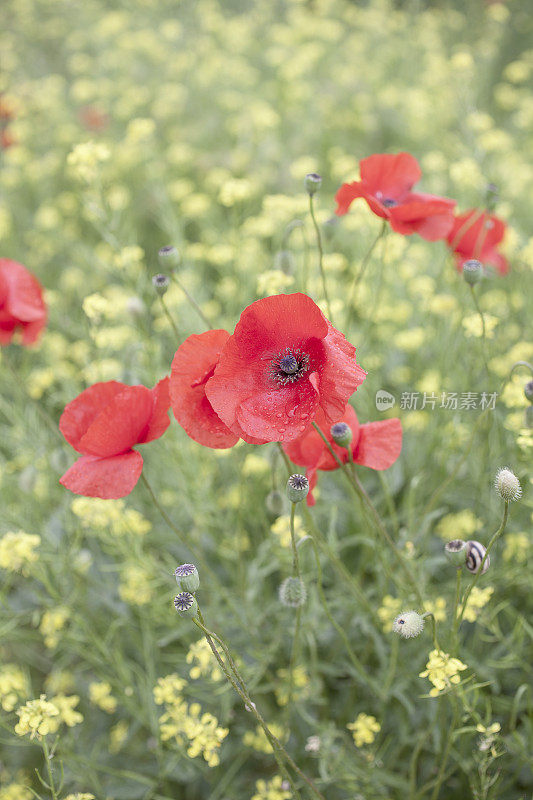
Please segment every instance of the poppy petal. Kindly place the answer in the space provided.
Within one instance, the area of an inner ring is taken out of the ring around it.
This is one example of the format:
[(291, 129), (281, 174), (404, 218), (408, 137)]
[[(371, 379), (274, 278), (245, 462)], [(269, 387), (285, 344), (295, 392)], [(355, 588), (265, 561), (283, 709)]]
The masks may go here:
[(91, 455), (106, 457), (120, 454), (125, 452), (140, 441), (143, 433), (148, 426), (153, 407), (153, 400), (151, 391), (146, 387), (138, 385), (125, 388), (108, 402), (91, 424), (79, 442), (80, 452)]
[(143, 462), (141, 454), (133, 450), (126, 453), (106, 458), (102, 458), (86, 455), (78, 459), (75, 463), (60, 479), (60, 483), (75, 494), (106, 499), (116, 499), (126, 496), (132, 491), (139, 479), (142, 472)]
[(69, 444), (80, 453), (80, 442), (91, 424), (101, 412), (104, 407), (118, 394), (128, 387), (124, 384), (114, 381), (95, 383), (85, 390), (67, 405), (64, 410), (59, 422), (59, 429)]
[(205, 387), (217, 364), (222, 350), (229, 337), (225, 330), (211, 330), (199, 335), (191, 335), (180, 345), (173, 359), (170, 386), (170, 394), (175, 418), (193, 440), (204, 446), (215, 448), (228, 448), (234, 446), (238, 440), (238, 436), (227, 427), (214, 411), (206, 395)]
[(401, 421), (397, 418), (368, 423), (361, 425), (359, 431), (359, 437), (354, 452), (354, 462), (378, 470), (386, 469), (392, 465), (400, 455), (402, 444), (402, 428)]
[(281, 389), (271, 388), (264, 392), (257, 392), (242, 402), (237, 410), (237, 423), (244, 432), (266, 441), (281, 441), (294, 439), (300, 436), (316, 413), (318, 406), (319, 396), (310, 380), (303, 382), (291, 384)]
[(152, 411), (146, 432), (142, 434), (142, 438), (139, 439), (139, 443), (145, 443), (159, 438), (166, 431), (170, 424), (168, 413), (170, 406), (169, 383), (169, 377), (167, 376), (158, 382), (154, 388), (150, 390), (153, 404)]
[(374, 195), (379, 191), (383, 196), (400, 202), (404, 196), (421, 177), (422, 173), (417, 161), (411, 154), (404, 152), (397, 154), (374, 154), (360, 161), (360, 177), (367, 185)]
[(326, 351), (326, 357), (320, 375), (320, 406), (323, 412), (327, 423), (331, 424), (339, 420), (343, 413), (349, 399), (364, 380), (367, 374), (356, 362), (356, 348), (347, 341), (343, 334), (328, 324), (330, 329), (328, 335), (324, 340)]

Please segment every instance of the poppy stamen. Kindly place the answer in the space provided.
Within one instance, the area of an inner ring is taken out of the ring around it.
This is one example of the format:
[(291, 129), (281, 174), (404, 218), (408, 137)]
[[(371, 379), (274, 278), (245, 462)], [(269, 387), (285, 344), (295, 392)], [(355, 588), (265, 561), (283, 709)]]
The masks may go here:
[(309, 367), (309, 355), (298, 349), (293, 350), (287, 348), (271, 360), (271, 368), (270, 373), (275, 382), (282, 386), (295, 382), (301, 378), (307, 371)]

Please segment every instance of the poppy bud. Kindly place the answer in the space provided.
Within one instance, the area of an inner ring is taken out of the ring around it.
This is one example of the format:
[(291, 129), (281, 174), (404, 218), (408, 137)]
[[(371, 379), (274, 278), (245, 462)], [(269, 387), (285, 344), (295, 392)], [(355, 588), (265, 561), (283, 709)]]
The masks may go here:
[(529, 402), (533, 404), (533, 379), (532, 379), (525, 384), (524, 389), (524, 393), (526, 398)]
[(161, 248), (158, 252), (159, 262), (162, 267), (166, 269), (170, 268), (171, 270), (177, 267), (180, 261), (180, 256), (178, 250), (174, 246), (170, 245)]
[(488, 211), (491, 212), (494, 210), (497, 203), (499, 199), (499, 191), (497, 186), (493, 183), (489, 183), (486, 188), (485, 204)]
[(463, 266), (463, 278), (469, 285), (473, 286), (483, 279), (483, 266), (479, 260), (473, 259), (468, 259)]
[(287, 495), (289, 500), (293, 503), (297, 503), (303, 500), (307, 497), (309, 490), (309, 482), (305, 475), (298, 474), (292, 474), (287, 481)]
[(155, 290), (159, 296), (163, 296), (167, 291), (170, 284), (170, 281), (167, 275), (161, 274), (156, 274), (152, 279), (152, 283)]
[(287, 577), (282, 583), (279, 588), (279, 597), (282, 604), (286, 606), (296, 608), (302, 606), (306, 602), (307, 592), (305, 585), (301, 579), (297, 577)]
[(520, 499), (522, 492), (519, 481), (515, 474), (508, 468), (500, 468), (496, 474), (494, 486), (496, 490), (502, 499), (507, 502), (511, 502)]
[(406, 611), (397, 616), (392, 625), (392, 630), (404, 638), (412, 638), (418, 636), (422, 631), (424, 627), (424, 620), (421, 615), (414, 611)]
[(276, 253), (274, 263), (275, 268), (284, 272), (288, 274), (294, 272), (295, 264), (294, 256), (290, 250), (281, 250)]
[(333, 441), (338, 445), (342, 447), (348, 448), (352, 440), (353, 434), (351, 429), (347, 423), (343, 422), (338, 422), (333, 425), (330, 430)]
[(183, 592), (174, 597), (174, 605), (176, 610), (180, 616), (187, 617), (195, 617), (198, 611), (198, 605), (194, 595), (188, 592)]
[(305, 188), (309, 196), (313, 196), (321, 187), (322, 180), (321, 176), (315, 173), (310, 173), (305, 176), (304, 183)]
[(277, 490), (273, 490), (267, 495), (265, 503), (268, 512), (275, 517), (279, 517), (283, 513), (284, 509), (284, 500), (283, 496), (281, 492)]
[(200, 583), (199, 576), (197, 569), (193, 564), (186, 563), (179, 566), (177, 568), (174, 572), (178, 586), (181, 591), (191, 593), (197, 591)]
[[(476, 574), (479, 570), (486, 553), (486, 549), (480, 542), (474, 541), (468, 541), (466, 544), (467, 555), (466, 560), (466, 566), (469, 571)], [(481, 570), (481, 574), (484, 574), (488, 569), (490, 565), (490, 556), (487, 556), (483, 565), (483, 569)]]
[(446, 557), (450, 563), (459, 568), (465, 564), (467, 556), (466, 542), (458, 539), (447, 542), (444, 548)]

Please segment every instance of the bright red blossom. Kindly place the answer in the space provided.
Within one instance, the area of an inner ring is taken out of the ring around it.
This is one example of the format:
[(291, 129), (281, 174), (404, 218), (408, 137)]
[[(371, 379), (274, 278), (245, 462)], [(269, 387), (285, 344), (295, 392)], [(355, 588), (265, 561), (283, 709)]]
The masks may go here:
[(335, 421), (343, 411), (348, 399), (367, 375), (355, 361), (355, 349), (328, 321), (314, 302), (303, 293), (276, 295), (256, 301), (244, 310), (232, 336), (228, 338), (212, 377), (206, 382), (205, 393), (218, 417), (236, 435), (253, 444), (293, 440), (302, 434), (321, 410), (327, 421)]
[[(394, 418), (360, 425), (355, 411), (351, 405), (347, 405), (344, 414), (335, 422), (345, 422), (351, 428), (353, 436), (351, 444), (353, 459), (355, 463), (378, 470), (388, 469), (399, 457), (402, 445), (402, 428), (400, 419)], [(316, 430), (312, 429), (298, 439), (283, 446), (286, 453), (294, 464), (306, 467), (306, 472), (312, 491), (317, 481), (317, 470), (329, 471), (340, 468)], [(326, 426), (324, 419), (317, 418), (317, 423), (326, 436), (333, 450), (344, 464), (349, 460), (347, 449), (334, 444), (330, 430), (330, 426)], [(315, 500), (311, 490), (307, 499), (308, 505), (314, 505)]]
[(27, 346), (36, 342), (46, 324), (47, 312), (41, 285), (33, 275), (21, 264), (6, 258), (0, 258), (0, 345), (10, 344), (16, 331), (20, 331), (23, 345)]
[(453, 225), (453, 209), (456, 203), (450, 199), (422, 193), (414, 193), (410, 190), (421, 177), (421, 170), (416, 159), (408, 153), (397, 154), (375, 154), (360, 161), (361, 180), (343, 184), (336, 194), (337, 209), (336, 215), (345, 215), (354, 199), (362, 197), (376, 215), (387, 220), (396, 232), (406, 235), (416, 233), (427, 240), (434, 241), (445, 237)]
[(497, 247), (502, 241), (505, 235), (506, 227), (504, 222), (495, 216), (476, 209), (472, 209), (454, 218), (453, 226), (447, 236), (447, 243), (453, 252), (458, 270), (462, 270), (464, 262), (470, 259), (476, 259), (485, 264), (490, 264), (502, 275), (506, 274), (510, 268), (506, 258), (497, 251)]
[(225, 330), (211, 330), (199, 335), (191, 335), (180, 345), (173, 359), (170, 383), (170, 397), (175, 418), (190, 437), (202, 445), (214, 448), (226, 448), (234, 446), (240, 437), (230, 430), (215, 413), (206, 395), (206, 383), (212, 377), (221, 352), (229, 337)]
[(59, 427), (65, 438), (82, 457), (61, 477), (60, 483), (76, 494), (107, 499), (123, 497), (132, 491), (142, 472), (143, 458), (133, 447), (159, 438), (169, 426), (169, 380), (167, 376), (151, 390), (141, 385), (130, 386), (114, 381), (94, 384), (67, 405), (60, 419)]

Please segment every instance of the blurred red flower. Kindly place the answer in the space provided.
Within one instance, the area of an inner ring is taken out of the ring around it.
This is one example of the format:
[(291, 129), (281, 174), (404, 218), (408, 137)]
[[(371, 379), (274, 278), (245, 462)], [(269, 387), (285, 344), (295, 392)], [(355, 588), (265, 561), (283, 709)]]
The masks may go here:
[(327, 320), (312, 299), (301, 293), (271, 296), (254, 302), (244, 310), (232, 336), (228, 338), (212, 377), (207, 381), (205, 392), (215, 412), (231, 431), (249, 443), (260, 444), (272, 441), (289, 441), (302, 435), (321, 409), (326, 420), (332, 422), (341, 414), (349, 398), (365, 378), (366, 373), (356, 362), (355, 349)]
[(211, 330), (202, 334), (189, 336), (180, 346), (176, 352), (172, 363), (170, 383), (170, 397), (175, 418), (191, 438), (202, 445), (213, 448), (229, 448), (236, 444), (239, 437), (230, 430), (215, 413), (206, 395), (206, 384), (213, 374), (221, 352), (229, 337), (225, 330)]
[(472, 209), (454, 218), (453, 226), (447, 236), (447, 242), (453, 252), (458, 270), (462, 270), (463, 263), (470, 259), (476, 259), (485, 264), (491, 265), (502, 275), (506, 274), (510, 268), (506, 258), (497, 251), (497, 247), (503, 240), (506, 229), (505, 223), (495, 216), (476, 209)]
[[(400, 419), (394, 418), (360, 425), (355, 411), (351, 405), (347, 405), (343, 416), (335, 422), (344, 422), (351, 428), (353, 437), (351, 447), (354, 462), (377, 470), (388, 469), (399, 457), (402, 445), (402, 428)], [(293, 463), (305, 467), (312, 491), (317, 482), (317, 470), (328, 471), (338, 469), (338, 465), (326, 446), (322, 438), (316, 430), (312, 429), (298, 439), (282, 446), (284, 450)], [(317, 418), (316, 422), (326, 436), (332, 448), (342, 463), (347, 463), (349, 459), (347, 449), (334, 444), (330, 430), (323, 418)], [(315, 500), (311, 490), (307, 498), (308, 505), (314, 505)]]
[(453, 209), (456, 204), (454, 200), (427, 194), (411, 192), (412, 187), (421, 177), (421, 170), (416, 159), (408, 153), (397, 154), (375, 154), (360, 161), (361, 180), (343, 184), (336, 194), (337, 209), (336, 215), (345, 215), (354, 199), (362, 197), (376, 215), (387, 220), (396, 232), (406, 235), (416, 233), (428, 240), (433, 241), (445, 238), (453, 223)]
[(46, 324), (47, 314), (42, 288), (36, 277), (21, 264), (6, 258), (0, 258), (0, 345), (10, 344), (16, 331), (20, 331), (22, 344), (27, 346), (36, 342)]
[(94, 384), (67, 405), (60, 419), (59, 427), (65, 438), (82, 457), (61, 477), (60, 483), (76, 494), (107, 499), (124, 497), (133, 490), (142, 472), (143, 458), (133, 447), (159, 438), (170, 424), (168, 410), (170, 405), (168, 376), (150, 390), (142, 385), (132, 386), (113, 381)]
[(109, 116), (96, 107), (87, 105), (81, 108), (78, 112), (78, 118), (82, 125), (88, 130), (96, 132), (104, 130), (109, 124)]

